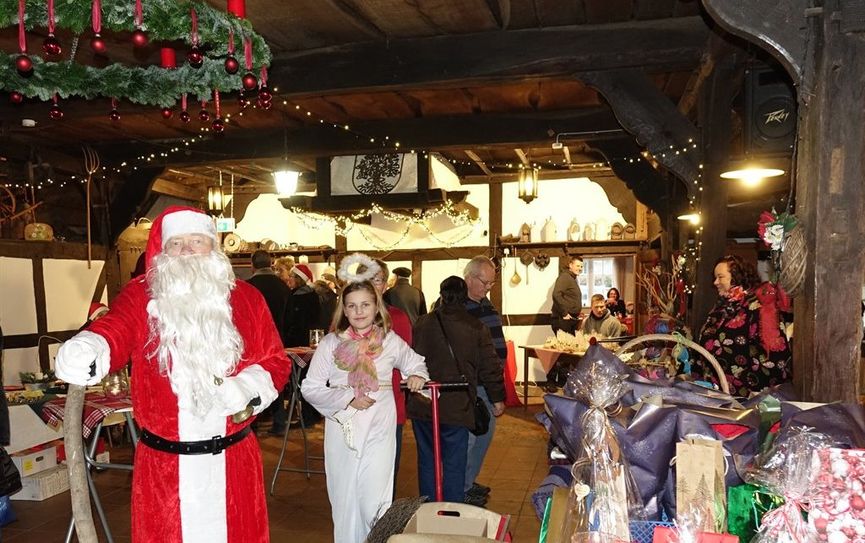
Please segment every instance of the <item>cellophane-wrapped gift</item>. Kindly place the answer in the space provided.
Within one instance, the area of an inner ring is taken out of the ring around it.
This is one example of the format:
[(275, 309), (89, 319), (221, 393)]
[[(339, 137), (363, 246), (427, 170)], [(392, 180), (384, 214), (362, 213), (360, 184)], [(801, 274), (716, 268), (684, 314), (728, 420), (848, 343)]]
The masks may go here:
[(763, 488), (752, 484), (744, 484), (728, 488), (728, 532), (737, 536), (742, 543), (747, 543), (754, 537), (764, 515), (770, 511), (779, 507), (784, 503), (783, 498), (767, 491)]
[(813, 467), (812, 457), (816, 451), (830, 447), (832, 443), (831, 439), (806, 427), (797, 427), (789, 432), (784, 440), (778, 439), (770, 450), (764, 455), (759, 455), (753, 468), (746, 473), (746, 479), (751, 483), (763, 486), (776, 495), (783, 497), (784, 504), (764, 515), (758, 533), (752, 538), (751, 543), (809, 543), (818, 541), (816, 531), (809, 526), (803, 515), (812, 497), (811, 483)]
[(833, 543), (848, 543), (865, 541), (865, 450), (855, 450), (831, 448), (819, 450), (814, 456), (813, 491), (808, 522), (821, 540)]
[(562, 541), (571, 543), (578, 533), (587, 529), (602, 534), (611, 540), (630, 541), (629, 521), (645, 518), (642, 502), (628, 464), (611, 424), (608, 411), (614, 415), (621, 406), (619, 400), (626, 390), (625, 380), (627, 376), (598, 358), (588, 356), (583, 358), (570, 377), (576, 398), (589, 407), (580, 420), (582, 431), (582, 450), (572, 470), (574, 477), (565, 521), (563, 525)]

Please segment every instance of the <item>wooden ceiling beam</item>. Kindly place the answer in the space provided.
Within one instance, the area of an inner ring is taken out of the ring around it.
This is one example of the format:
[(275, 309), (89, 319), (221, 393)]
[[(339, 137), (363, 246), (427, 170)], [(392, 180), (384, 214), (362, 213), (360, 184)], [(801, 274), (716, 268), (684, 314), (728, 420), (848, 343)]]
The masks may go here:
[(151, 190), (157, 193), (182, 199), (196, 202), (204, 200), (204, 193), (193, 186), (164, 179), (165, 178), (157, 178), (153, 183)]
[(517, 155), (521, 163), (525, 166), (529, 166), (529, 161), (528, 157), (526, 153), (523, 149), (519, 148), (515, 148), (517, 149), (514, 149), (515, 154)]
[(360, 13), (352, 6), (342, 0), (325, 0), (326, 4), (341, 14), (346, 21), (372, 38), (383, 40), (388, 40), (388, 34)]
[(710, 31), (701, 18), (695, 16), (608, 24), (526, 29), (357, 43), (282, 54), (274, 57), (269, 74), (269, 82), (280, 89), (281, 97), (295, 97), (353, 92), (468, 86), (484, 82), (510, 80), (523, 77), (565, 77), (586, 71), (618, 70), (637, 67), (645, 69), (690, 69), (699, 62)]
[[(621, 137), (622, 132), (617, 120), (607, 107), (528, 113), (384, 120), (353, 123), (353, 128), (360, 134), (366, 134), (366, 138), (358, 137), (351, 133), (316, 124), (288, 134), (289, 159), (369, 153), (384, 151), (380, 145), (369, 142), (368, 136), (375, 136), (379, 142), (387, 135), (391, 141), (399, 141), (402, 150), (453, 150), (461, 152), (465, 149), (524, 146), (536, 143), (550, 144), (552, 140), (551, 134), (571, 131), (600, 132), (592, 141), (612, 137)], [(250, 160), (280, 157), (284, 155), (283, 132), (279, 130), (272, 132), (258, 132), (252, 135), (226, 132), (223, 138), (208, 141), (205, 153), (192, 146), (184, 153), (154, 160), (148, 163), (170, 165), (175, 168), (185, 164), (213, 163), (213, 156), (220, 156), (222, 161)], [(118, 160), (129, 155), (130, 149), (126, 144), (115, 143), (99, 147), (101, 152)], [(139, 155), (146, 150), (140, 145), (133, 150)]]
[(488, 176), (491, 176), (493, 173), (481, 158), (481, 157), (474, 152), (470, 150), (464, 150), (465, 154)]
[(506, 30), (509, 26), (511, 9), (510, 0), (486, 0), (487, 6), (497, 25), (502, 30)]

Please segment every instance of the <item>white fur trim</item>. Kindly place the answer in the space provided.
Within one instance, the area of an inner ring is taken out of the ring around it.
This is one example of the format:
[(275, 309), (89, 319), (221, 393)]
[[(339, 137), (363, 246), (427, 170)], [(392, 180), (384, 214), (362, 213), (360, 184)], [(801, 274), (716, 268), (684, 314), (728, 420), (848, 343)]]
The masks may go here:
[[(348, 283), (371, 281), (381, 270), (379, 265), (367, 255), (360, 253), (354, 253), (341, 261), (338, 273), (339, 278)], [(362, 273), (357, 273), (357, 268), (361, 265), (366, 266), (366, 271)]]
[[(57, 377), (68, 383), (85, 386), (98, 384), (109, 371), (110, 367), (110, 348), (107, 342), (101, 335), (85, 330), (65, 342), (59, 349), (55, 362)], [(91, 376), (91, 365), (95, 365), (95, 375)]]
[(180, 235), (199, 234), (205, 235), (217, 242), (216, 228), (213, 219), (206, 214), (187, 210), (184, 210), (166, 215), (162, 220), (161, 240), (163, 249), (168, 241), (173, 237)]
[(256, 415), (261, 412), (277, 399), (278, 393), (273, 383), (271, 375), (262, 366), (255, 364), (246, 368), (235, 377), (242, 381), (248, 389), (255, 391), (255, 395), (261, 398), (261, 403), (253, 409), (253, 414)]
[[(177, 455), (178, 466), (181, 530), (184, 541), (204, 541), (216, 543), (227, 542), (227, 512), (226, 497), (227, 491), (226, 456), (227, 450), (219, 454), (185, 455)], [(191, 410), (178, 409), (178, 435), (180, 441), (196, 441), (210, 438), (214, 436), (224, 436), (226, 431), (226, 418), (213, 409), (202, 419), (195, 416)]]

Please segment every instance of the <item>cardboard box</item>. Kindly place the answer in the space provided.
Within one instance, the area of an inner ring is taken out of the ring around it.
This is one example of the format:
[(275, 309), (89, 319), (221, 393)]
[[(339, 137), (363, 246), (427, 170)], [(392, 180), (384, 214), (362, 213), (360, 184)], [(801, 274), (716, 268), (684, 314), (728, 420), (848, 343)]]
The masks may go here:
[(37, 447), (16, 453), (11, 456), (12, 460), (22, 477), (26, 477), (31, 476), (54, 467), (57, 465), (57, 452), (55, 446), (43, 447)]
[(69, 479), (67, 465), (60, 465), (45, 471), (21, 479), (23, 488), (18, 492), (10, 496), (11, 500), (36, 501), (41, 501), (66, 491), (69, 490)]
[(423, 503), (403, 530), (403, 534), (427, 534), (469, 536), (496, 541), (503, 541), (507, 531), (507, 527), (510, 517), (481, 508), (460, 503), (442, 502)]

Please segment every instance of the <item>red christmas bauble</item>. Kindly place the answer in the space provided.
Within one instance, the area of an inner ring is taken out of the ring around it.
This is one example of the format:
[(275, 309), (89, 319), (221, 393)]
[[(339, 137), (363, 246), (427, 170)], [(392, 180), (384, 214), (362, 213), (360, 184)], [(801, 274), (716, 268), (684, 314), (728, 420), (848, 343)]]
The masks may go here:
[(15, 63), (16, 63), (16, 69), (20, 75), (28, 75), (32, 72), (33, 68), (33, 64), (31, 58), (25, 54), (17, 56)]
[(119, 121), (121, 117), (120, 112), (116, 109), (112, 109), (109, 114), (109, 116), (110, 120), (115, 122)]
[(199, 112), (198, 117), (201, 122), (208, 122), (210, 119), (210, 113), (205, 109), (201, 109)]
[(242, 82), (244, 89), (248, 90), (252, 90), (256, 88), (258, 81), (256, 77), (251, 73), (246, 73), (242, 78)]
[(272, 101), (270, 100), (266, 100), (259, 98), (257, 101), (257, 107), (264, 110), (270, 110), (272, 107)]
[(220, 117), (216, 117), (213, 121), (211, 126), (213, 131), (218, 134), (222, 133), (225, 129), (225, 125), (224, 120)]
[(203, 64), (204, 56), (200, 50), (197, 46), (193, 46), (187, 53), (186, 57), (188, 64), (194, 68), (200, 68)]
[(93, 51), (99, 54), (104, 54), (107, 50), (107, 46), (103, 38), (99, 34), (95, 34), (93, 38), (90, 41), (90, 45)]
[(262, 85), (259, 90), (258, 95), (259, 98), (264, 101), (270, 101), (272, 98), (272, 93), (266, 85)]
[(59, 56), (62, 52), (62, 47), (58, 39), (53, 34), (49, 34), (43, 42), (42, 48), (45, 54), (49, 56)]
[(24, 99), (24, 98), (23, 94), (17, 91), (14, 91), (10, 92), (10, 102), (15, 104), (19, 104), (23, 103)]
[(189, 123), (191, 119), (191, 117), (187, 110), (182, 110), (180, 114), (179, 115), (179, 119), (184, 123)]
[(61, 120), (65, 114), (63, 112), (57, 104), (53, 104), (49, 111), (49, 115), (50, 119), (55, 120)]
[(139, 48), (144, 47), (148, 44), (149, 38), (146, 32), (139, 28), (134, 31), (132, 35), (132, 42), (134, 46)]
[(169, 107), (165, 107), (161, 109), (161, 114), (164, 119), (170, 119), (173, 115), (173, 109)]
[(225, 71), (229, 74), (234, 74), (238, 72), (240, 66), (238, 60), (233, 56), (228, 56), (225, 61), (224, 64)]

